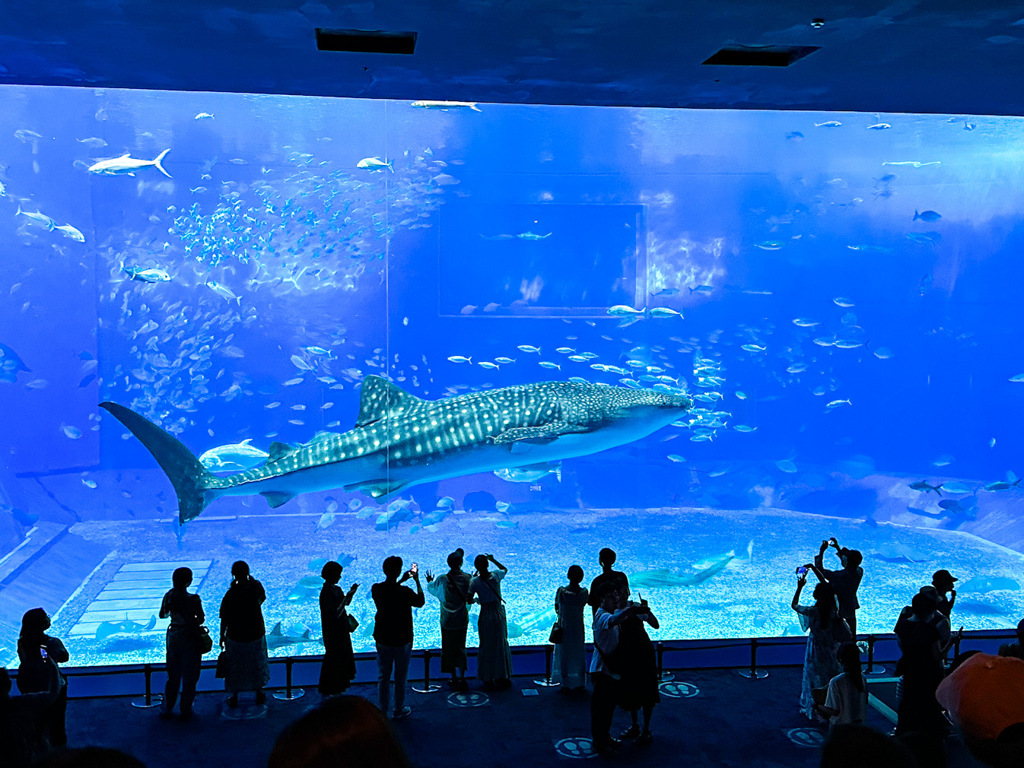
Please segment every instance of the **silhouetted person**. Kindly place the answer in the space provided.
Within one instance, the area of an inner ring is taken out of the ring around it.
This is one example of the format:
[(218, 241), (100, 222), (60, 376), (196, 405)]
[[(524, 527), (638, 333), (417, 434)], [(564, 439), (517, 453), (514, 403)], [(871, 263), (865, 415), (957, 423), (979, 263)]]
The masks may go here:
[(606, 583), (610, 583), (625, 589), (627, 600), (630, 593), (628, 578), (624, 572), (616, 571), (612, 568), (617, 558), (616, 552), (609, 548), (602, 548), (599, 553), (599, 563), (603, 571), (592, 580), (589, 591), (589, 604), (592, 608), (592, 614), (595, 615), (600, 605), (596, 596), (602, 585)]
[(449, 688), (460, 692), (468, 690), (465, 674), (468, 664), (466, 649), (466, 641), (468, 625), (468, 603), (471, 578), (463, 571), (464, 553), (460, 547), (447, 556), (449, 571), (435, 579), (430, 572), (426, 572), (427, 590), (440, 601), (440, 624), (442, 645), (441, 654), (441, 671), (450, 673)]
[(283, 730), (276, 740), (268, 760), (267, 768), (410, 768), (409, 760), (382, 712), (364, 698), (348, 695), (325, 699), (319, 707), (311, 710)]
[(853, 641), (842, 645), (837, 654), (839, 662), (843, 671), (829, 681), (824, 705), (818, 705), (818, 712), (829, 720), (829, 730), (842, 725), (861, 724), (866, 717), (868, 698), (861, 665), (859, 648)]
[[(591, 709), (591, 734), (593, 749), (601, 755), (613, 754), (621, 743), (609, 734), (619, 695), (621, 675), (621, 663), (618, 652), (620, 637), (620, 625), (628, 616), (630, 609), (626, 607), (624, 591), (613, 582), (600, 585), (596, 601), (598, 605), (593, 621), (594, 652), (591, 657), (590, 671), (593, 688), (590, 705)], [(595, 601), (592, 595), (591, 604)]]
[(180, 711), (182, 720), (190, 720), (193, 715), (193, 703), (201, 670), (202, 652), (199, 639), (200, 628), (205, 619), (200, 595), (186, 591), (192, 582), (193, 575), (191, 569), (182, 566), (172, 573), (172, 588), (164, 595), (159, 614), (161, 618), (171, 617), (167, 631), (166, 650), (167, 680), (161, 714), (165, 718), (171, 717), (180, 690), (181, 694)]
[(62, 687), (62, 679), (55, 662), (47, 660), (48, 684), (45, 691), (11, 696), (12, 683), (7, 668), (0, 668), (0, 753), (3, 757), (3, 764), (8, 768), (21, 768), (46, 755), (50, 745), (41, 725), (48, 707), (57, 701)]
[(225, 678), (225, 688), (232, 693), (227, 702), (229, 707), (237, 706), (239, 692), (255, 691), (257, 704), (265, 703), (266, 696), (262, 689), (270, 680), (268, 649), (265, 634), (265, 625), (261, 607), (267, 597), (262, 584), (251, 576), (248, 563), (236, 560), (231, 569), (233, 579), (220, 605), (220, 647), (226, 651), (227, 667)]
[(938, 595), (937, 610), (944, 615), (947, 619), (951, 619), (951, 614), (956, 598), (955, 582), (959, 580), (952, 576), (948, 570), (942, 569), (934, 572), (931, 584), (935, 588)]
[[(476, 597), (481, 606), (478, 622), (478, 635), (479, 647), (477, 661), (477, 676), (483, 682), (485, 689), (496, 688), (507, 688), (511, 686), (512, 662), (507, 633), (507, 619), (500, 584), (508, 572), (507, 568), (497, 561), (492, 554), (480, 554), (473, 560), (477, 573), (471, 580), (469, 595), (470, 602)], [(492, 562), (498, 570), (492, 573), (488, 568)]]
[(1006, 657), (1012, 657), (1024, 659), (1024, 618), (1018, 624), (1016, 628), (1017, 642), (1001, 645), (999, 649), (998, 655)]
[(343, 571), (341, 564), (335, 561), (329, 561), (322, 568), (321, 573), (324, 583), (319, 596), (319, 601), (323, 643), (325, 651), (320, 672), (318, 691), (324, 697), (339, 694), (347, 690), (355, 676), (356, 672), (349, 617), (347, 610), (360, 584), (353, 583), (346, 594), (338, 584)]
[[(814, 563), (806, 566), (813, 570), (819, 581), (827, 582), (836, 595), (840, 615), (844, 618), (851, 632), (855, 637), (857, 628), (856, 611), (859, 607), (857, 592), (863, 576), (863, 569), (861, 565), (863, 557), (860, 551), (840, 547), (836, 538), (834, 537), (828, 540), (822, 541), (819, 553), (815, 556)], [(823, 556), (830, 545), (835, 549), (842, 566), (841, 570), (828, 570), (823, 567)]]
[(586, 681), (586, 656), (585, 643), (584, 610), (589, 603), (589, 594), (587, 588), (580, 586), (584, 576), (582, 566), (574, 565), (568, 569), (567, 576), (569, 584), (558, 588), (555, 595), (555, 608), (558, 622), (562, 630), (562, 639), (555, 647), (552, 663), (553, 670), (552, 681), (560, 683), (560, 692), (565, 693), (585, 690)]
[(798, 613), (801, 628), (809, 633), (803, 668), (800, 703), (801, 709), (809, 719), (814, 719), (814, 689), (823, 688), (840, 670), (836, 654), (836, 642), (835, 627), (841, 619), (838, 614), (835, 595), (828, 583), (823, 581), (816, 585), (813, 594), (815, 601), (814, 606), (800, 606), (799, 599), (806, 582), (806, 572), (798, 577), (796, 590), (791, 605), (792, 609)]
[(898, 639), (902, 654), (897, 666), (897, 674), (903, 677), (902, 696), (898, 708), (897, 735), (918, 732), (929, 734), (940, 734), (943, 728), (940, 710), (935, 698), (935, 691), (943, 676), (942, 656), (939, 632), (929, 621), (929, 617), (935, 610), (935, 601), (926, 594), (918, 593), (913, 599), (910, 612), (902, 614), (894, 629)]
[[(411, 708), (405, 704), (406, 686), (413, 639), (412, 607), (423, 607), (425, 600), (416, 563), (406, 573), (402, 575), (403, 562), (400, 557), (392, 556), (384, 560), (382, 568), (386, 578), (384, 582), (374, 584), (370, 590), (377, 609), (374, 630), (378, 662), (378, 693), (381, 710), (387, 712), (390, 699), (391, 676), (393, 669), (395, 690), (393, 718), (398, 719), (411, 714)], [(411, 577), (417, 586), (415, 592), (400, 583)]]
[[(625, 602), (626, 614), (619, 626), (619, 644), (617, 655), (620, 660), (619, 706), (630, 713), (632, 725), (619, 736), (623, 739), (636, 739), (636, 744), (650, 744), (653, 739), (650, 726), (654, 706), (660, 701), (659, 684), (656, 651), (644, 627), (645, 623), (657, 630), (661, 625), (642, 597), (639, 603)], [(643, 728), (638, 724), (638, 713), (643, 710)], [(620, 587), (620, 602), (626, 594)]]
[[(22, 694), (48, 692), (51, 685), (52, 667), (68, 661), (69, 655), (61, 640), (45, 633), (51, 626), (50, 618), (42, 608), (34, 608), (24, 613), (17, 647), (20, 664), (18, 675), (18, 689)], [(65, 745), (67, 741), (65, 722), (67, 703), (67, 680), (58, 670), (61, 683), (56, 699), (46, 706), (40, 717), (39, 723), (40, 729), (51, 745), (56, 747)]]

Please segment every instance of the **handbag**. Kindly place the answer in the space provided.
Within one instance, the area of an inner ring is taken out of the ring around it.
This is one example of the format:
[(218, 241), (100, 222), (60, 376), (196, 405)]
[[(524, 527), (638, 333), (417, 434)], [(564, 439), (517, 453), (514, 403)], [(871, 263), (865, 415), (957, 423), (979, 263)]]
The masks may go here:
[(221, 679), (226, 678), (229, 661), (228, 651), (225, 650), (220, 652), (217, 658), (215, 677)]
[(563, 641), (564, 630), (560, 623), (556, 621), (553, 625), (549, 637), (548, 642), (554, 644), (559, 644)]
[(199, 625), (196, 629), (197, 644), (201, 654), (205, 654), (211, 651), (213, 647), (213, 641), (208, 629), (205, 625)]
[(347, 618), (348, 627), (350, 634), (354, 633), (359, 626), (359, 622), (355, 617), (348, 613)]

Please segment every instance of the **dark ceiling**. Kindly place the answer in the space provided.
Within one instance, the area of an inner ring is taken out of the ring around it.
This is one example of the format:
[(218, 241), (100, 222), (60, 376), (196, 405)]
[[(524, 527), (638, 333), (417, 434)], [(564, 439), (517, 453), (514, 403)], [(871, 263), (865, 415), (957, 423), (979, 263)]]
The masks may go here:
[[(0, 82), (6, 83), (524, 103), (1018, 115), (1024, 114), (1024, 6), (1006, 1), (813, 2), (801, 0), (525, 0), (368, 0), (348, 3), (329, 0), (40, 0), (6, 4), (0, 19)], [(315, 32), (316, 28), (411, 31), (418, 35), (413, 55), (317, 51)], [(725, 46), (816, 46), (820, 49), (786, 67), (710, 66), (701, 63)]]

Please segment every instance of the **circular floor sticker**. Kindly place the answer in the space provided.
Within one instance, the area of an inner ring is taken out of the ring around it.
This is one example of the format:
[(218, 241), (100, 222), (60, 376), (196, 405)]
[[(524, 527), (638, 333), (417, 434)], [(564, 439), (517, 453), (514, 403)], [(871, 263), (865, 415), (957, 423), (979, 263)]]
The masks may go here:
[(456, 692), (449, 695), (447, 699), (450, 705), (458, 707), (467, 708), (483, 706), (488, 703), (489, 699), (487, 695), (481, 692), (474, 691), (468, 692)]
[(786, 732), (787, 737), (796, 745), (801, 747), (816, 748), (822, 746), (825, 740), (823, 732), (819, 729), (811, 727), (792, 728)]
[(674, 698), (689, 698), (699, 695), (700, 691), (694, 684), (685, 682), (672, 681), (659, 684), (659, 689), (662, 695)]
[(569, 737), (556, 742), (555, 747), (557, 753), (563, 757), (578, 759), (584, 759), (594, 757), (598, 754), (592, 748), (592, 739), (585, 737)]
[(263, 718), (267, 716), (268, 708), (266, 704), (241, 704), (235, 708), (230, 708), (225, 704), (221, 712), (221, 718), (229, 720), (246, 720)]

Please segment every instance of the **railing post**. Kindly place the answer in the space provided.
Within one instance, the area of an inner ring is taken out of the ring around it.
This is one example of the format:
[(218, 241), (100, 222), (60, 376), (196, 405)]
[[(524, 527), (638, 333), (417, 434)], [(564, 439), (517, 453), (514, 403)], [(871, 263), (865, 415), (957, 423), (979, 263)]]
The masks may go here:
[(163, 698), (162, 694), (153, 695), (152, 690), (152, 665), (148, 663), (143, 666), (145, 685), (145, 694), (143, 700), (135, 700), (131, 702), (132, 706), (138, 708), (151, 708), (159, 706), (163, 703)]
[(874, 664), (874, 646), (877, 638), (873, 634), (869, 634), (867, 638), (868, 653), (867, 666), (863, 673), (867, 675), (880, 675), (886, 673), (886, 667), (882, 665), (878, 665)]
[(440, 685), (431, 683), (430, 678), (430, 660), (433, 654), (429, 648), (423, 651), (424, 667), (423, 688), (418, 688), (413, 685), (412, 690), (418, 693), (427, 694), (436, 692), (440, 690)]
[(286, 673), (286, 687), (284, 692), (277, 691), (273, 694), (274, 698), (278, 700), (289, 701), (298, 699), (304, 696), (305, 691), (300, 688), (293, 688), (292, 682), (293, 678), (292, 676), (294, 659), (290, 656), (285, 659)]
[(659, 682), (669, 682), (675, 680), (675, 676), (673, 673), (665, 671), (663, 663), (664, 646), (662, 642), (658, 642), (656, 646), (658, 678)]
[(763, 679), (768, 677), (769, 673), (765, 670), (761, 670), (757, 668), (757, 652), (758, 642), (757, 638), (751, 638), (750, 644), (751, 652), (750, 670), (742, 670), (738, 671), (739, 675), (752, 680), (757, 679)]
[(552, 644), (548, 643), (544, 648), (545, 654), (545, 674), (543, 679), (534, 679), (534, 684), (540, 687), (550, 687), (559, 686), (561, 683), (552, 681), (553, 669), (553, 652), (554, 648)]

